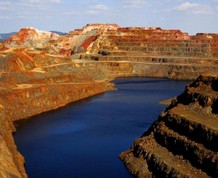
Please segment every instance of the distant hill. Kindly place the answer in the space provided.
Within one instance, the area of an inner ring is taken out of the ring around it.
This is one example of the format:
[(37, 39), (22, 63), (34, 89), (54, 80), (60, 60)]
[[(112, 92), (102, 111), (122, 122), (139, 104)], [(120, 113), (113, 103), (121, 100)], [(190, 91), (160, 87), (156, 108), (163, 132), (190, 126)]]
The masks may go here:
[(18, 32), (12, 32), (8, 33), (4, 33), (0, 34), (0, 41), (3, 41), (9, 37), (17, 33)]
[(55, 33), (59, 35), (66, 35), (67, 33), (62, 32), (58, 31), (49, 31)]
[[(1, 42), (13, 35), (17, 33), (18, 32), (12, 32), (10, 33), (0, 33), (0, 42)], [(55, 31), (49, 31), (55, 33), (59, 35), (66, 35), (67, 33), (57, 31), (53, 30)]]
[[(1, 42), (13, 35), (17, 33), (18, 32), (12, 32), (8, 33), (1, 33), (0, 36), (0, 42)], [(58, 31), (49, 31), (55, 33), (59, 35), (66, 35), (67, 33), (62, 32)]]

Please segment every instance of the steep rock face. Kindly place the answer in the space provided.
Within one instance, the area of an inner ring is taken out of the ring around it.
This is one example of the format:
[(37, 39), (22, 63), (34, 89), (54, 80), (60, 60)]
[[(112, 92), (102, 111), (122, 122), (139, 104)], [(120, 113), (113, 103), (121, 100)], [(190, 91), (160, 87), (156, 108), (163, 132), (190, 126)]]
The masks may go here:
[[(129, 70), (132, 76), (164, 77), (182, 79), (196, 79), (200, 74), (208, 72), (218, 73), (218, 56), (217, 52), (218, 46), (218, 34), (198, 34), (194, 36), (190, 36), (186, 33), (182, 32), (179, 30), (166, 30), (159, 28), (149, 28), (135, 27), (121, 28), (107, 30), (101, 33), (88, 49), (88, 54), (85, 55), (77, 54), (72, 57), (87, 60), (91, 60), (100, 61), (107, 66), (108, 62), (120, 65), (123, 63), (128, 63), (131, 68), (127, 71), (129, 76)], [(100, 53), (104, 50), (104, 54)], [(110, 72), (113, 73), (115, 69)], [(117, 70), (119, 74), (119, 67)]]
[[(201, 74), (209, 71), (218, 74), (218, 55), (217, 51), (218, 47), (218, 34), (204, 33), (200, 33), (190, 37), (188, 34), (179, 30), (168, 30), (159, 28), (129, 27), (120, 27), (115, 24), (89, 24), (81, 29), (74, 30), (63, 36), (58, 36), (48, 32), (41, 32), (38, 30), (31, 28), (22, 29), (19, 33), (10, 38), (4, 43), (6, 47), (26, 47), (36, 49), (52, 55), (70, 56), (74, 59), (78, 59), (85, 62), (88, 60), (93, 63), (101, 60), (101, 67), (104, 63), (108, 73), (112, 73), (112, 77), (127, 76), (137, 76), (160, 77), (183, 79), (195, 79)], [(123, 65), (124, 62), (130, 66), (127, 73), (119, 71), (119, 67), (113, 67), (117, 65)], [(109, 68), (109, 62), (113, 66)], [(104, 54), (101, 53), (103, 50)]]
[(14, 131), (14, 129), (13, 125), (11, 121), (3, 112), (4, 108), (1, 104), (0, 106), (0, 129), (1, 127), (0, 134), (0, 177), (4, 178), (13, 177), (19, 177), (17, 178), (27, 177), (23, 166), (24, 162), (24, 160), (20, 153), (17, 151), (12, 135), (12, 131)]
[[(16, 34), (0, 44), (0, 97), (1, 119), (0, 147), (4, 150), (0, 156), (1, 162), (6, 164), (0, 164), (0, 175), (5, 177), (9, 176), (26, 177), (25, 171), (23, 165), (24, 161), (16, 149), (11, 134), (14, 130), (12, 121), (19, 119), (28, 117), (60, 107), (74, 101), (100, 93), (113, 88), (111, 83), (107, 83), (116, 77), (125, 76), (136, 76), (165, 77), (181, 79), (192, 79), (203, 73), (210, 71), (215, 74), (218, 73), (218, 55), (217, 51), (218, 45), (218, 34), (199, 34), (192, 36), (178, 30), (164, 30), (160, 28), (154, 28), (132, 27), (124, 28), (114, 24), (88, 24), (87, 26), (70, 32), (66, 35), (62, 36), (49, 32), (40, 31), (33, 28), (26, 28), (22, 29)], [(192, 112), (203, 112), (207, 116), (217, 115), (217, 99), (208, 95), (210, 90), (206, 87), (208, 92), (204, 95), (200, 94), (192, 94), (193, 87), (189, 90), (190, 95), (178, 98), (177, 103), (183, 103), (185, 111), (189, 109), (189, 105), (196, 109)], [(134, 155), (132, 156), (129, 152), (129, 163), (138, 175), (152, 175), (144, 169), (140, 171), (139, 167), (147, 168), (146, 160)], [(188, 97), (184, 101), (193, 97), (198, 97), (189, 103), (182, 102), (182, 98)], [(211, 86), (214, 91), (217, 91), (217, 85), (212, 82)], [(200, 104), (193, 102), (199, 99)], [(175, 171), (179, 167), (170, 169)], [(207, 175), (214, 175), (214, 173), (210, 174), (206, 171)], [(209, 162), (210, 166), (215, 164)], [(207, 86), (207, 83), (200, 86)], [(154, 140), (158, 137), (150, 138)], [(163, 150), (158, 145), (158, 149)], [(139, 153), (133, 152), (137, 155), (141, 154)], [(161, 165), (158, 169), (162, 170)], [(194, 167), (191, 171), (195, 172)], [(200, 175), (202, 173), (196, 170)], [(168, 154), (167, 149), (165, 153)]]
[(27, 28), (22, 28), (18, 33), (8, 38), (4, 43), (9, 47), (29, 47), (40, 48), (44, 48), (48, 42), (59, 39), (59, 35), (51, 32), (42, 31), (34, 28), (32, 27), (25, 27)]
[[(101, 93), (106, 91), (110, 87), (106, 83), (102, 81), (96, 82), (76, 83), (70, 82), (47, 84), (48, 85), (42, 84), (24, 84), (18, 85), (10, 90), (5, 91), (1, 90), (1, 94), (0, 96), (4, 98), (2, 102), (5, 107), (5, 112), (13, 121), (18, 119), (30, 117), (37, 114), (48, 111), (56, 109), (65, 105), (69, 103)], [(13, 102), (13, 105), (9, 104)]]
[(218, 92), (217, 88), (218, 84), (218, 77), (212, 76), (200, 76), (198, 79), (186, 87), (185, 91), (173, 101), (169, 107), (161, 114), (156, 122), (138, 139), (134, 142), (130, 149), (120, 154), (120, 156), (132, 174), (138, 177), (218, 177), (218, 149), (217, 145), (218, 137), (218, 118), (217, 113), (218, 107), (217, 103), (218, 99)]
[(86, 52), (89, 46), (97, 39), (98, 35), (102, 34), (109, 30), (116, 30), (119, 26), (115, 24), (89, 24), (87, 25), (81, 29), (77, 29), (73, 31), (70, 32), (66, 35), (59, 36), (59, 35), (52, 32), (48, 32), (36, 29), (32, 27), (27, 27), (22, 29), (16, 34), (7, 39), (4, 43), (7, 47), (14, 48), (18, 48), (22, 47), (29, 48), (33, 50), (37, 50), (44, 51), (47, 53), (54, 54), (58, 54), (66, 56), (70, 56), (72, 54), (76, 52)]
[(99, 38), (99, 35), (107, 33), (107, 31), (114, 30), (116, 31), (118, 27), (118, 25), (114, 24), (87, 24), (86, 26), (81, 29), (77, 29), (68, 33), (67, 35), (60, 38), (55, 42), (54, 47), (56, 52), (67, 56), (71, 56), (72, 54), (79, 53), (87, 52), (91, 49), (93, 44), (95, 41), (95, 40)]
[(69, 103), (104, 92), (112, 88), (111, 84), (105, 81), (107, 78), (101, 68), (95, 66), (82, 64), (74, 62), (68, 57), (57, 55), (52, 55), (45, 52), (28, 48), (14, 48), (6, 47), (4, 43), (0, 47), (0, 149), (0, 177), (27, 177), (24, 167), (24, 159), (17, 150), (13, 140), (12, 133), (15, 129), (12, 122), (19, 119), (30, 117), (34, 115), (61, 107)]
[(82, 64), (73, 62), (70, 58), (58, 56), (54, 56), (39, 52), (28, 51), (27, 49), (12, 49), (8, 50), (3, 50), (0, 54), (0, 69), (1, 73), (0, 80), (0, 102), (5, 107), (4, 111), (11, 120), (15, 120), (32, 116), (36, 114), (54, 109), (65, 105), (71, 102), (90, 96), (100, 93), (112, 88), (110, 83), (104, 82), (107, 78), (105, 74), (100, 67)]

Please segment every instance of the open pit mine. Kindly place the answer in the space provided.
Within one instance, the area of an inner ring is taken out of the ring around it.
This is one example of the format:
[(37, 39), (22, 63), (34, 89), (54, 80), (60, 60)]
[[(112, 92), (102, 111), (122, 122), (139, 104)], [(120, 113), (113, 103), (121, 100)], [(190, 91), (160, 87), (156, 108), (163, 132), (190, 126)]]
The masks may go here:
[(13, 121), (30, 117), (40, 113), (56, 109), (69, 103), (107, 91), (115, 89), (112, 82), (116, 77), (129, 77), (133, 76), (150, 77), (155, 77), (196, 80), (188, 86), (182, 94), (172, 101), (171, 105), (163, 112), (149, 130), (134, 142), (130, 149), (121, 153), (120, 157), (124, 162), (131, 173), (138, 177), (218, 177), (218, 77), (218, 34), (200, 33), (192, 36), (179, 30), (167, 30), (159, 28), (129, 27), (120, 27), (115, 24), (89, 24), (82, 28), (71, 31), (66, 35), (60, 35), (50, 32), (41, 31), (30, 27), (23, 28), (16, 34), (10, 37), (0, 44), (0, 173), (0, 177), (27, 177), (24, 166), (24, 159), (18, 151), (14, 142), (12, 133), (16, 131)]

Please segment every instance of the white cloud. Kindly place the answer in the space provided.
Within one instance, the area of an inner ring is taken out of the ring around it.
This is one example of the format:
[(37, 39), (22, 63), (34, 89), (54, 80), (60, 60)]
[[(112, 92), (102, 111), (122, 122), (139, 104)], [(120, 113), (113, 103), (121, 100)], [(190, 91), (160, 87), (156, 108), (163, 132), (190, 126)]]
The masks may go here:
[(18, 19), (33, 19), (33, 17), (23, 15), (19, 15), (15, 17)]
[(86, 14), (94, 15), (108, 10), (109, 9), (106, 5), (100, 4), (95, 4), (97, 5), (90, 6), (88, 10), (87, 9)]
[(1, 2), (0, 3), (0, 10), (8, 10), (12, 5), (12, 3), (8, 1), (3, 1)]
[(87, 9), (86, 14), (90, 15), (94, 15), (99, 13), (99, 11), (92, 10), (88, 10)]
[(63, 1), (59, 0), (50, 0), (50, 2), (55, 3), (61, 3)]
[(11, 5), (11, 2), (9, 1), (2, 1), (1, 3), (0, 1), (0, 6), (2, 6), (7, 5), (5, 6), (10, 5)]
[(0, 19), (5, 20), (13, 19), (13, 17), (5, 16), (0, 16)]
[(193, 3), (188, 2), (184, 2), (184, 3), (176, 7), (175, 6), (175, 10), (189, 14), (211, 14), (213, 13), (213, 9), (207, 5), (203, 4)]
[(51, 11), (49, 10), (53, 9), (53, 5), (62, 3), (62, 0), (21, 0), (17, 2), (15, 10), (16, 8), (20, 9), (19, 8), (23, 10), (28, 10), (26, 11), (30, 10), (37, 11), (35, 10), (42, 11), (40, 10), (47, 11)]
[(62, 2), (61, 0), (20, 0), (20, 3), (18, 0), (18, 6), (23, 7), (32, 7), (41, 9), (45, 9), (49, 6), (53, 5), (54, 4), (58, 4)]
[(36, 4), (41, 4), (54, 3), (61, 3), (61, 0), (24, 0), (27, 2), (25, 3)]
[(146, 4), (146, 0), (126, 0), (126, 2), (124, 6), (125, 7), (135, 8), (139, 8)]
[(108, 10), (108, 7), (102, 4), (96, 4), (98, 5), (91, 6), (90, 9), (98, 11), (103, 11)]
[(60, 14), (67, 15), (71, 15), (69, 16), (73, 15), (77, 15), (81, 13), (77, 11), (65, 11)]
[[(61, 0), (17, 0), (15, 3), (14, 0), (0, 0), (0, 19), (12, 19), (10, 18), (19, 19), (23, 19), (40, 18), (45, 18), (46, 14), (48, 16), (53, 13), (53, 7), (54, 4), (58, 4), (62, 2)], [(49, 14), (48, 12), (49, 10)], [(7, 16), (8, 14), (8, 18)]]

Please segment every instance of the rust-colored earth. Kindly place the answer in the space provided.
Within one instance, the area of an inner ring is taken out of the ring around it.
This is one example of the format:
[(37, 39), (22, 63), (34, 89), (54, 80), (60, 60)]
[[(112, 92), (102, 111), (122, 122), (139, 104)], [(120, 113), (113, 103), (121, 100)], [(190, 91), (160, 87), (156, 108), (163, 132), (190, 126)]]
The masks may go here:
[(218, 92), (217, 88), (218, 80), (218, 76), (208, 76), (201, 76), (195, 81), (187, 86), (185, 90), (182, 94), (172, 101), (171, 105), (160, 115), (158, 119), (141, 137), (134, 141), (130, 149), (120, 154), (120, 158), (124, 161), (130, 172), (137, 177), (218, 177), (218, 149), (217, 145), (218, 137)]
[[(63, 106), (71, 102), (113, 89), (112, 81), (115, 77), (130, 76), (162, 77), (180, 79), (195, 79), (201, 74), (205, 75), (188, 87), (184, 93), (175, 100), (148, 132), (134, 143), (130, 150), (120, 155), (129, 169), (135, 175), (140, 177), (149, 176), (179, 177), (194, 175), (202, 177), (217, 176), (217, 148), (213, 142), (209, 142), (204, 136), (209, 134), (209, 138), (217, 141), (217, 103), (218, 81), (216, 77), (209, 77), (208, 74), (218, 75), (218, 34), (198, 34), (191, 36), (179, 30), (166, 30), (159, 28), (129, 27), (120, 27), (115, 24), (89, 24), (85, 27), (69, 32), (66, 36), (61, 36), (54, 33), (42, 31), (29, 27), (23, 29), (0, 44), (0, 142), (0, 177), (27, 177), (24, 167), (24, 158), (18, 153), (11, 133), (15, 131), (13, 121), (25, 118)], [(197, 139), (202, 138), (203, 142), (196, 140), (194, 135), (200, 135)], [(193, 158), (188, 159), (186, 155), (194, 153)], [(200, 132), (198, 128), (200, 123), (204, 129)], [(182, 152), (180, 148), (184, 148), (186, 152)], [(171, 165), (175, 162), (175, 168)], [(180, 129), (177, 124), (182, 125)], [(202, 119), (203, 115), (206, 119)]]

